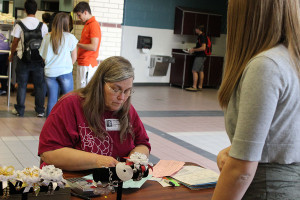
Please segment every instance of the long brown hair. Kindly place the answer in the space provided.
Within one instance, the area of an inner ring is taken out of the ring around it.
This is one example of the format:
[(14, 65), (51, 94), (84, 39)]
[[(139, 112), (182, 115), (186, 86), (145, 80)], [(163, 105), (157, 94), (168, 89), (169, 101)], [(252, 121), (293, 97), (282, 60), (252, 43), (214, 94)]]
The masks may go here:
[[(106, 59), (100, 64), (97, 70), (90, 81), (87, 86), (76, 91), (80, 96), (84, 98), (82, 105), (84, 114), (90, 128), (96, 135), (103, 139), (107, 133), (103, 126), (100, 119), (103, 115), (105, 111), (105, 107), (104, 90), (105, 82), (117, 82), (125, 80), (130, 78), (134, 78), (134, 70), (130, 62), (126, 59), (122, 57), (118, 56), (114, 56)], [(133, 138), (134, 136), (130, 124), (129, 111), (131, 104), (131, 97), (129, 96), (122, 108), (115, 113), (118, 118), (120, 122), (120, 140), (123, 142), (129, 132)]]
[(299, 76), (300, 68), (300, 64), (299, 60), (300, 56), (300, 37), (296, 35), (300, 33), (300, 25), (299, 18), (300, 14), (299, 9), (299, 0), (229, 0), (228, 4), (227, 27), (227, 39), (224, 76), (218, 95), (219, 101), (222, 108), (226, 108), (234, 90), (238, 83), (246, 66), (250, 59), (261, 52), (269, 49), (279, 44), (285, 45), (288, 49), (292, 57), (296, 69)]
[(57, 13), (53, 21), (52, 26), (50, 40), (52, 44), (52, 48), (54, 53), (55, 53), (57, 56), (59, 47), (62, 43), (63, 37), (63, 32), (69, 32), (69, 15), (65, 13)]

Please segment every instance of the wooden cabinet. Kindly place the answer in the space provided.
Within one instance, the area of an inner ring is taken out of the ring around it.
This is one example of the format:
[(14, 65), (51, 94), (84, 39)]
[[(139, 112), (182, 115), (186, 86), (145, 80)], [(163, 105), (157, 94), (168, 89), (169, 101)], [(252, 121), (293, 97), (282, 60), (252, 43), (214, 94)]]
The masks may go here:
[(222, 16), (218, 15), (209, 15), (209, 20), (208, 18), (209, 23), (206, 34), (207, 35), (211, 37), (220, 37), (221, 31), (221, 22)]
[(218, 88), (220, 85), (222, 80), (223, 66), (224, 59), (223, 57), (215, 56), (208, 56), (205, 62), (204, 67), (204, 75), (205, 73), (203, 84), (204, 87), (211, 87)]
[(189, 86), (192, 85), (193, 81), (192, 76), (192, 67), (194, 60), (194, 56), (188, 55), (190, 54), (180, 53), (173, 53), (172, 55), (175, 59), (175, 63), (172, 63), (171, 65), (170, 80), (170, 84), (173, 85), (181, 86), (183, 89), (185, 86)]
[[(178, 50), (173, 50), (172, 56), (175, 58), (175, 63), (172, 63), (171, 67), (170, 78), (170, 84), (173, 85), (179, 86), (183, 88), (189, 87), (193, 85), (193, 83), (192, 68), (195, 56), (190, 54), (182, 53)], [(223, 57), (215, 56), (208, 56), (204, 64), (204, 76), (203, 87), (210, 87), (217, 88), (220, 86), (222, 78), (223, 68)]]
[(194, 9), (188, 8), (176, 7), (175, 10), (174, 32), (174, 34), (189, 35), (195, 35), (195, 27), (202, 25), (205, 27), (205, 34), (211, 37), (219, 37), (221, 32), (221, 22), (222, 16), (220, 15), (209, 13), (204, 13)]
[(187, 55), (174, 53), (173, 52), (172, 57), (175, 58), (175, 63), (173, 63), (171, 64), (170, 79), (170, 84), (184, 87), (185, 68), (186, 56)]

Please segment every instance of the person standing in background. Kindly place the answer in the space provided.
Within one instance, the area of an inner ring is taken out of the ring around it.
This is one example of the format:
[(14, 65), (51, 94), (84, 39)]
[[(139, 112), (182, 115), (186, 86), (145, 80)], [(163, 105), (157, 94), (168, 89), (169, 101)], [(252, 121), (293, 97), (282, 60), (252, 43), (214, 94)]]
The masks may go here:
[(47, 88), (48, 94), (48, 103), (47, 107), (46, 116), (48, 117), (53, 107), (56, 103), (58, 99), (59, 92), (59, 88), (62, 94), (65, 94), (73, 90), (73, 77), (72, 75), (73, 65), (76, 61), (77, 55), (77, 45), (78, 41), (74, 35), (69, 32), (69, 15), (65, 13), (58, 13), (55, 17), (52, 24), (52, 29), (51, 33), (46, 35), (43, 39), (39, 52), (45, 62), (45, 80)]
[(58, 13), (59, 12), (56, 12), (52, 13), (52, 15), (50, 17), (48, 29), (50, 33), (52, 30), (51, 31), (52, 27), (52, 24), (55, 17)]
[[(23, 57), (23, 53), (26, 49), (24, 48), (25, 44), (24, 32), (23, 28), (26, 28), (30, 30), (36, 30), (39, 34), (41, 38), (45, 36), (48, 32), (48, 27), (37, 19), (35, 16), (37, 9), (37, 5), (36, 1), (32, 0), (27, 0), (24, 5), (27, 17), (23, 19), (15, 25), (11, 35), (14, 36), (11, 49), (11, 54), (8, 61), (12, 61), (14, 54), (17, 49), (17, 59), (16, 74), (18, 86), (17, 93), (17, 104), (14, 105), (15, 109), (11, 112), (14, 114), (21, 117), (24, 116), (25, 106), (25, 101), (28, 78), (31, 72), (33, 76), (33, 82), (35, 90), (35, 110), (37, 114), (37, 117), (44, 117), (44, 102), (45, 98), (44, 89), (44, 63), (37, 50), (34, 55), (36, 60), (31, 62), (27, 61), (25, 63), (26, 56)], [(26, 41), (30, 41), (31, 35)], [(41, 29), (37, 30), (40, 25)], [(36, 35), (37, 33), (33, 34)]]
[[(193, 79), (193, 86), (189, 88), (186, 88), (186, 90), (191, 91), (202, 91), (204, 75), (203, 68), (204, 70), (204, 63), (206, 59), (206, 57), (205, 53), (207, 41), (206, 37), (204, 33), (204, 26), (202, 25), (195, 28), (195, 31), (198, 36), (197, 40), (196, 47), (190, 49), (189, 52), (190, 53), (194, 53), (195, 57), (195, 58), (192, 69)], [(198, 84), (198, 80), (199, 80), (199, 84)], [(198, 86), (198, 88), (197, 89), (197, 84)]]
[(49, 30), (49, 25), (51, 17), (50, 13), (44, 13), (42, 14), (42, 18), (43, 24), (44, 22), (47, 26)]
[(217, 163), (221, 173), (214, 192), (212, 200), (293, 200), (300, 199), (300, 122), (300, 41), (299, 37), (300, 27), (300, 4), (298, 0), (228, 0), (226, 61), (223, 80), (218, 95), (220, 105), (224, 110), (226, 132), (232, 145), (219, 152), (217, 159)]
[(81, 21), (85, 23), (84, 27), (81, 34), (81, 39), (77, 45), (79, 49), (78, 50), (78, 54), (77, 61), (78, 65), (77, 68), (76, 87), (77, 89), (85, 87), (92, 77), (97, 69), (98, 64), (97, 59), (99, 53), (99, 49), (101, 40), (101, 31), (100, 27), (99, 22), (96, 21), (94, 16), (92, 16), (90, 7), (87, 2), (79, 2), (73, 10)]
[(70, 13), (69, 18), (69, 32), (71, 33), (73, 30), (73, 19)]
[[(49, 30), (49, 24), (51, 16), (50, 13), (43, 13), (42, 15), (42, 19), (43, 23), (47, 25), (48, 29), (49, 32), (50, 28)], [(45, 84), (44, 87), (44, 89), (45, 97), (47, 92), (46, 86)], [(35, 96), (35, 91), (33, 90), (31, 94), (31, 96)]]
[[(64, 12), (69, 15), (69, 32), (71, 33), (73, 29), (73, 19), (70, 13)], [(58, 14), (57, 12), (56, 12), (51, 15), (49, 20), (49, 24), (48, 29), (49, 27), (49, 32), (51, 32), (52, 24), (54, 19), (57, 13)]]

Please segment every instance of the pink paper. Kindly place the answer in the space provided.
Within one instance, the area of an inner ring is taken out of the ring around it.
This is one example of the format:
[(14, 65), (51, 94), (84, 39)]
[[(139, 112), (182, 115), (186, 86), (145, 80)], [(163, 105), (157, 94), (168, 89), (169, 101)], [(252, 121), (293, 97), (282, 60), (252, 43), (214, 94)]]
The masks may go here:
[(150, 174), (153, 176), (158, 178), (166, 176), (170, 176), (177, 172), (182, 168), (185, 163), (186, 162), (171, 160), (161, 160), (154, 166), (153, 171), (153, 172), (150, 171)]

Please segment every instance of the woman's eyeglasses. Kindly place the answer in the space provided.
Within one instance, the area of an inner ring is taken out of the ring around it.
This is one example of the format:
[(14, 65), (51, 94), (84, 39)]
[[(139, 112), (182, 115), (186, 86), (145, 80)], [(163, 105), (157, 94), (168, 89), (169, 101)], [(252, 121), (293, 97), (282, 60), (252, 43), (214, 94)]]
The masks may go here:
[(130, 89), (124, 90), (124, 91), (118, 88), (113, 88), (107, 84), (105, 81), (105, 83), (108, 87), (110, 91), (112, 91), (114, 95), (118, 96), (122, 94), (123, 92), (124, 94), (124, 96), (127, 97), (131, 96), (134, 92), (133, 88), (128, 88)]

